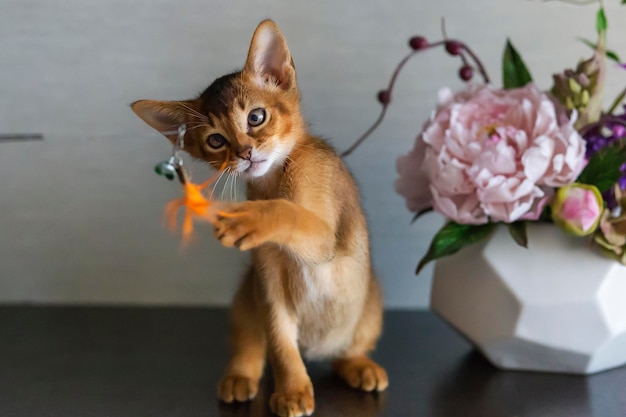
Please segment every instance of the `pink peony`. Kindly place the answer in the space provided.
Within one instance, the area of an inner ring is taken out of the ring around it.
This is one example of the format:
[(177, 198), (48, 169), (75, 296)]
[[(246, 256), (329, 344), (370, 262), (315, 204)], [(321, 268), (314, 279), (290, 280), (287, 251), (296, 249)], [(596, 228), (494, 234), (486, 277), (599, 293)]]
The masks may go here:
[(431, 206), (446, 217), (459, 223), (482, 224), (490, 221), (510, 223), (520, 219), (537, 220), (542, 208), (551, 195), (551, 189), (572, 183), (585, 165), (585, 142), (573, 126), (574, 120), (563, 119), (564, 111), (530, 83), (526, 87), (510, 90), (496, 90), (486, 86), (470, 85), (468, 89), (455, 95), (448, 89), (440, 91), (440, 104), (424, 127), (413, 150), (398, 159), (397, 166), (400, 176), (396, 183), (396, 190), (405, 197), (409, 210), (417, 211)]
[(567, 231), (576, 235), (582, 236), (590, 234), (594, 232), (599, 223), (604, 205), (602, 196), (596, 186), (574, 183), (559, 189), (551, 205), (552, 211), (552, 217), (555, 223)]

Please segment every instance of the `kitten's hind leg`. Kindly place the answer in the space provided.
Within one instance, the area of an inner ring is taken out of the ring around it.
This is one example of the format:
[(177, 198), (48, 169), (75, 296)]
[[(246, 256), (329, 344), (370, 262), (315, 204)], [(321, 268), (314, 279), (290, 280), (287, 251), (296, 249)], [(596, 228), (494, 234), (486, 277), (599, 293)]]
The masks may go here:
[(370, 290), (360, 319), (357, 325), (352, 345), (342, 356), (334, 360), (332, 364), (334, 371), (352, 387), (366, 391), (384, 391), (390, 383), (385, 369), (368, 357), (368, 353), (373, 350), (382, 329), (382, 303), (380, 290), (376, 281), (372, 280), (370, 284)]
[(225, 375), (220, 382), (218, 390), (218, 395), (221, 400), (227, 403), (248, 401), (254, 398), (258, 391), (258, 385), (264, 369), (266, 354), (266, 343), (262, 323), (259, 319), (255, 306), (253, 274), (251, 270), (246, 276), (233, 301), (231, 312), (231, 341), (232, 355), (226, 370)]

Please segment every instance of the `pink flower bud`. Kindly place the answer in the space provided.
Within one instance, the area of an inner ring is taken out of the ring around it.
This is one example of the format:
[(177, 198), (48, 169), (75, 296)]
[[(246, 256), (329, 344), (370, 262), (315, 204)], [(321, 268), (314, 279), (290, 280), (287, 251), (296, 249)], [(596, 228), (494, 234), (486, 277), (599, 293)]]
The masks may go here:
[(558, 226), (570, 233), (580, 236), (588, 235), (594, 232), (598, 225), (603, 209), (603, 199), (598, 189), (592, 185), (574, 183), (569, 185), (559, 188), (551, 205), (552, 211), (552, 219)]

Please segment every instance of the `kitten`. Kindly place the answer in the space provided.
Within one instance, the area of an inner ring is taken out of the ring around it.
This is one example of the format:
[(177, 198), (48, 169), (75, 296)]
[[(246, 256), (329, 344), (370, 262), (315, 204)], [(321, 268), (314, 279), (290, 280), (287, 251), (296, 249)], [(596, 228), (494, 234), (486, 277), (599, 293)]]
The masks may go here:
[(367, 391), (382, 391), (388, 386), (388, 378), (384, 369), (369, 358), (382, 329), (382, 307), (381, 292), (371, 266), (367, 228), (354, 181), (341, 160), (330, 146), (320, 139), (310, 135), (300, 110), (300, 100), (295, 68), (284, 37), (275, 23), (266, 19), (255, 30), (243, 70), (217, 79), (196, 99), (178, 102), (140, 101), (131, 104), (135, 114), (160, 132), (174, 131), (179, 124), (186, 123), (185, 151), (217, 168), (228, 158), (228, 170), (247, 179), (248, 201), (226, 205), (224, 210), (237, 216), (219, 217), (214, 226), (215, 235), (224, 246), (252, 251), (253, 263), (234, 298), (231, 315), (232, 357), (218, 389), (220, 399), (228, 403), (255, 398), (267, 357), (274, 372), (275, 391), (270, 400), (271, 411), (281, 416), (310, 415), (314, 409), (313, 387), (302, 359), (332, 359), (333, 368), (350, 386)]

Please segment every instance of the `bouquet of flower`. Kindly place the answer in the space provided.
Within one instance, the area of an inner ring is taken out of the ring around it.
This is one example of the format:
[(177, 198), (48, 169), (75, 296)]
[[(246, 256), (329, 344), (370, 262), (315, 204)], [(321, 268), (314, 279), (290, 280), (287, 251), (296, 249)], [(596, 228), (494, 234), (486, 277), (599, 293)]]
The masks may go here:
[[(423, 127), (412, 150), (396, 162), (400, 178), (396, 182), (396, 189), (406, 200), (407, 208), (418, 217), (434, 209), (448, 220), (435, 236), (428, 251), (418, 265), (417, 272), (430, 261), (455, 253), (464, 247), (486, 238), (499, 223), (508, 227), (512, 238), (523, 247), (529, 245), (525, 225), (530, 221), (551, 222), (569, 233), (589, 237), (597, 246), (626, 265), (626, 198), (622, 195), (626, 186), (626, 108), (620, 106), (626, 95), (626, 89), (619, 94), (608, 110), (602, 111), (603, 89), (607, 64), (626, 67), (615, 53), (607, 49), (607, 18), (601, 3), (596, 18), (597, 42), (581, 40), (594, 49), (591, 57), (580, 62), (576, 67), (554, 75), (551, 91), (542, 91), (534, 84), (531, 74), (517, 50), (508, 39), (503, 56), (503, 85), (501, 89), (492, 85), (484, 67), (473, 51), (463, 42), (446, 38), (435, 43), (418, 36), (410, 39), (411, 52), (400, 62), (387, 88), (377, 94), (383, 108), (378, 120), (344, 155), (351, 153), (381, 122), (390, 103), (394, 83), (402, 67), (412, 56), (439, 47), (461, 60), (459, 75), (467, 84), (464, 90), (456, 92), (444, 87), (439, 94), (439, 104)], [(476, 71), (482, 76), (484, 83), (470, 83)]]

